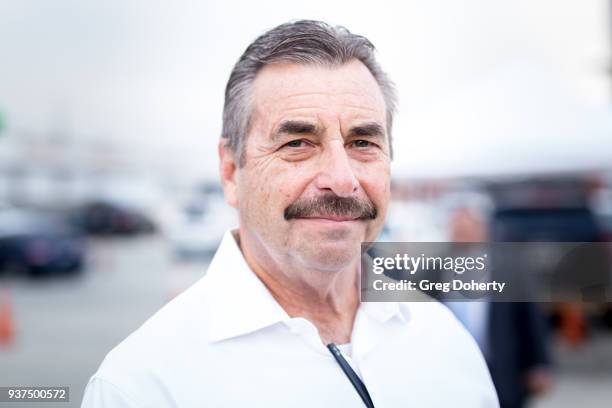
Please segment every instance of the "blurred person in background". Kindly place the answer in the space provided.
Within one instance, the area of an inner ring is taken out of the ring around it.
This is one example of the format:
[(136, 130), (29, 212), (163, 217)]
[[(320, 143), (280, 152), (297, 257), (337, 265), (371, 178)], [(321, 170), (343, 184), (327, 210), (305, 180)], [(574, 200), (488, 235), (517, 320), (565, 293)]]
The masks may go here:
[(438, 302), (402, 303), (361, 303), (359, 296), (360, 243), (375, 240), (382, 229), (390, 197), (391, 124), (395, 103), (393, 86), (376, 62), (372, 44), (365, 38), (321, 22), (301, 20), (281, 25), (260, 36), (249, 46), (234, 67), (226, 89), (222, 138), (219, 144), (220, 168), (226, 201), (239, 211), (239, 229), (227, 232), (210, 265), (206, 276), (163, 308), (108, 355), (87, 386), (83, 407), (175, 407), (230, 406), (300, 407), (419, 406), (497, 407), (497, 398), (486, 364), (475, 342), (450, 312)]
[[(535, 304), (526, 302), (448, 301), (447, 305), (473, 336), (482, 350), (490, 370), (498, 395), (501, 408), (515, 408), (524, 407), (530, 395), (540, 395), (549, 391), (552, 385), (552, 378), (550, 370), (550, 356), (548, 336), (543, 316)], [(452, 242), (485, 242), (489, 240), (489, 234), (486, 218), (486, 211), (478, 205), (465, 205), (454, 208), (450, 220), (450, 238)]]

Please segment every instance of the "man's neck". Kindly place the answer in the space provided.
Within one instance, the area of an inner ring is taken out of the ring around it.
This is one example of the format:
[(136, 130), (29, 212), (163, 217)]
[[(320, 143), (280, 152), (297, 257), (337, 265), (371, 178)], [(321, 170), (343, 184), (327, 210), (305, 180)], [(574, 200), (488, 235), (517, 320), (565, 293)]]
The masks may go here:
[(348, 265), (345, 269), (337, 271), (322, 271), (303, 269), (294, 265), (283, 267), (268, 257), (255, 256), (249, 245), (242, 242), (240, 247), (247, 262), (253, 271), (266, 286), (272, 295), (290, 317), (303, 317), (315, 325), (324, 344), (332, 342), (342, 344), (350, 342), (352, 329), (359, 303), (359, 297), (358, 264)]

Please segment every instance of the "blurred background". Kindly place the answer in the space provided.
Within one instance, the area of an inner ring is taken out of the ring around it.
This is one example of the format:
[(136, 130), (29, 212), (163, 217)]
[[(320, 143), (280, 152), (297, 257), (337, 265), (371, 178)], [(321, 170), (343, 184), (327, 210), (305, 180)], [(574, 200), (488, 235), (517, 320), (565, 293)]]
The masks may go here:
[[(290, 19), (313, 18), (344, 26), (367, 37), (378, 47), (381, 63), (398, 86), (400, 105), (394, 131), (393, 202), (381, 241), (443, 241), (455, 239), (457, 224), (478, 228), (456, 214), (467, 208), (487, 225), (487, 239), (506, 241), (611, 241), (612, 231), (612, 0), (421, 1), (383, 2), (313, 0), (292, 5), (281, 1), (159, 1), (0, 0), (0, 385), (70, 386), (72, 402), (58, 406), (79, 406), (85, 384), (107, 352), (169, 300), (203, 275), (224, 230), (236, 224), (236, 214), (224, 204), (217, 173), (216, 144), (220, 133), (224, 86), (233, 65), (250, 41), (265, 30)], [(520, 326), (501, 328), (506, 338), (535, 337), (526, 353), (538, 349), (543, 357), (514, 375), (521, 393), (534, 395), (525, 403), (534, 407), (603, 407), (612, 400), (612, 318), (610, 304), (537, 304), (528, 312), (544, 323), (533, 330)]]

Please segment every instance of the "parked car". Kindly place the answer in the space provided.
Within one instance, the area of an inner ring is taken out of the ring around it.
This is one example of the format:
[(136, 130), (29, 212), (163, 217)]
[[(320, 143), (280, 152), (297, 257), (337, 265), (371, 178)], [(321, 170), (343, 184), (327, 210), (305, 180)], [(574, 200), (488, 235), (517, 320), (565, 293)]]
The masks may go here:
[(226, 230), (237, 226), (238, 222), (235, 212), (221, 199), (212, 199), (204, 206), (191, 204), (184, 207), (179, 221), (170, 227), (168, 233), (169, 241), (175, 256), (180, 259), (210, 259), (217, 249)]
[(142, 213), (136, 210), (120, 204), (106, 201), (96, 201), (85, 204), (74, 209), (72, 212), (71, 218), (74, 225), (85, 233), (95, 235), (124, 235), (155, 232), (156, 227), (152, 220)]
[(23, 273), (33, 276), (52, 275), (63, 273), (76, 273), (83, 269), (86, 247), (83, 237), (76, 231), (61, 217), (54, 214), (38, 211), (13, 208), (0, 211), (0, 271), (4, 272)]

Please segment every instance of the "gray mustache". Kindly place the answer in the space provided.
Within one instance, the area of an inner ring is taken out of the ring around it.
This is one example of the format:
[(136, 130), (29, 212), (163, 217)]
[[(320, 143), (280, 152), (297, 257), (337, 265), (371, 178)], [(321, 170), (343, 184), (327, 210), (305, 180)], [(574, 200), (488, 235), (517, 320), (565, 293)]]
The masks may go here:
[(364, 220), (369, 219), (375, 219), (377, 216), (377, 210), (375, 205), (369, 200), (363, 200), (351, 197), (341, 197), (334, 194), (327, 194), (311, 199), (298, 201), (290, 205), (285, 209), (284, 214), (285, 221), (295, 218), (318, 217), (332, 216), (341, 217), (347, 217)]

